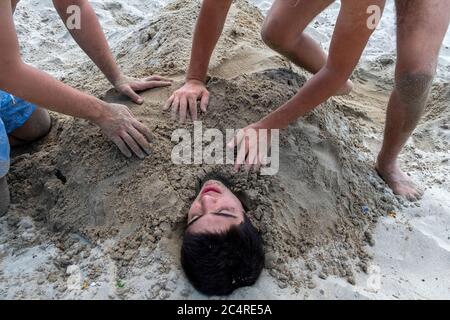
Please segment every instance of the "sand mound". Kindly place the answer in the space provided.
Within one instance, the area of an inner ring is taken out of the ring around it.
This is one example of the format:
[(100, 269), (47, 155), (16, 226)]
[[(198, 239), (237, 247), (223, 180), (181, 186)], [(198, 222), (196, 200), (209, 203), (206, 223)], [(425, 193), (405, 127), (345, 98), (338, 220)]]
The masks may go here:
[[(154, 135), (152, 156), (142, 161), (124, 158), (116, 148), (101, 135), (98, 129), (84, 121), (57, 116), (52, 132), (43, 142), (15, 157), (9, 178), (14, 206), (10, 215), (31, 215), (37, 223), (48, 227), (55, 239), (64, 239), (68, 235), (75, 235), (90, 247), (108, 241), (113, 243), (107, 255), (113, 258), (121, 276), (126, 278), (128, 269), (143, 262), (137, 258), (139, 250), (152, 251), (161, 246), (170, 246), (171, 258), (147, 261), (151, 263), (175, 263), (179, 274), (178, 247), (189, 205), (195, 195), (195, 188), (199, 180), (209, 172), (222, 171), (235, 181), (235, 190), (247, 192), (251, 218), (263, 233), (267, 254), (267, 269), (278, 281), (280, 286), (313, 286), (311, 274), (317, 274), (322, 278), (335, 274), (354, 283), (354, 271), (366, 271), (369, 257), (364, 248), (367, 244), (373, 245), (371, 230), (378, 217), (395, 208), (399, 204), (372, 169), (372, 165), (361, 153), (366, 150), (361, 133), (365, 130), (363, 120), (367, 117), (335, 99), (329, 101), (281, 134), (280, 158), (280, 172), (272, 177), (244, 173), (232, 174), (230, 166), (178, 166), (171, 163), (171, 133), (182, 126), (192, 131), (192, 124), (180, 125), (161, 112), (161, 107), (173, 89), (164, 88), (145, 93), (146, 103), (142, 106), (131, 105), (111, 91), (104, 94), (105, 99), (127, 104), (136, 116), (150, 128)], [(236, 1), (212, 63), (212, 70), (208, 85), (212, 97), (208, 114), (202, 116), (204, 128), (237, 129), (257, 120), (292, 97), (306, 80), (305, 75), (294, 72), (290, 64), (263, 46), (258, 35), (263, 17), (244, 1)], [(177, 75), (185, 70), (189, 55), (191, 34), (199, 7), (196, 1), (179, 0), (166, 7), (156, 19), (148, 22), (126, 38), (117, 50), (120, 63), (136, 76), (156, 72)], [(86, 63), (77, 75), (69, 75), (68, 82), (84, 79), (79, 85), (94, 92), (104, 90), (106, 83), (99, 81), (99, 74)], [(60, 245), (61, 250), (74, 244), (72, 239), (69, 245)]]

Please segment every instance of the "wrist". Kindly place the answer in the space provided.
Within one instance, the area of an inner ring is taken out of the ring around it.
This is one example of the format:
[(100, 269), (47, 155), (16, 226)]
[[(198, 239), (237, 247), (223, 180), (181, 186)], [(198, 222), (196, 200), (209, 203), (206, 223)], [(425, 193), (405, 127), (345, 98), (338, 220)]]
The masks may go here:
[(118, 71), (114, 74), (114, 75), (109, 78), (110, 83), (115, 87), (115, 88), (121, 85), (126, 82), (127, 82), (127, 78), (122, 72)]
[(269, 115), (265, 117), (259, 121), (255, 123), (255, 126), (260, 129), (282, 129), (288, 126), (286, 125), (285, 125), (279, 121), (276, 121), (269, 113)]
[(87, 120), (96, 124), (100, 122), (104, 121), (104, 119), (108, 117), (108, 103), (105, 102), (99, 99), (92, 97), (93, 98), (91, 102), (89, 104), (89, 113), (87, 117), (86, 118)]
[(188, 76), (185, 81), (187, 83), (191, 83), (193, 84), (205, 86), (205, 82), (200, 77), (196, 77)]

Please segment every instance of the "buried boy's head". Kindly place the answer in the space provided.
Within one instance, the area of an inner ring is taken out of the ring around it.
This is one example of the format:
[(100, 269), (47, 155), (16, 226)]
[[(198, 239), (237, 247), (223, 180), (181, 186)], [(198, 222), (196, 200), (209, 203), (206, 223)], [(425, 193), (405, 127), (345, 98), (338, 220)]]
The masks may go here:
[(181, 263), (188, 279), (197, 290), (207, 295), (226, 295), (231, 293), (237, 288), (251, 285), (255, 283), (262, 270), (264, 262), (264, 253), (261, 238), (258, 232), (245, 214), (244, 206), (240, 201), (223, 182), (216, 180), (208, 180), (203, 185), (189, 211), (188, 218), (188, 226), (184, 238), (181, 253)]

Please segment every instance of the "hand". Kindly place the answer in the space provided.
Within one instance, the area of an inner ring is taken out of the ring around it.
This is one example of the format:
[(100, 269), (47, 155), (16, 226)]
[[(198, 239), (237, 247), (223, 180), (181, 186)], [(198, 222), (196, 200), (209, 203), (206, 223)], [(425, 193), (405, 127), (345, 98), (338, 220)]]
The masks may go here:
[(173, 93), (166, 103), (163, 109), (165, 111), (171, 108), (172, 118), (176, 120), (178, 112), (179, 114), (181, 124), (185, 122), (187, 116), (187, 112), (188, 108), (192, 121), (197, 121), (197, 101), (200, 100), (200, 109), (206, 113), (209, 100), (209, 93), (205, 86), (203, 82), (196, 80), (188, 80), (185, 85)]
[(254, 169), (254, 171), (258, 171), (262, 165), (268, 165), (268, 154), (271, 148), (271, 129), (266, 129), (259, 123), (254, 123), (238, 131), (236, 135), (226, 146), (231, 149), (238, 147), (238, 152), (234, 169), (238, 172), (242, 164), (244, 164), (247, 171)]
[(135, 92), (143, 91), (154, 88), (170, 86), (173, 82), (171, 80), (158, 76), (152, 76), (139, 80), (124, 76), (121, 76), (114, 84), (115, 88), (118, 92), (131, 98), (134, 103), (141, 104), (144, 102), (144, 99)]
[(148, 128), (134, 118), (132, 114), (126, 106), (118, 104), (105, 104), (102, 116), (97, 120), (95, 122), (102, 130), (105, 135), (112, 141), (113, 141), (124, 155), (129, 158), (132, 156), (132, 152), (141, 159), (144, 158), (151, 153), (149, 142), (151, 138), (151, 134)]

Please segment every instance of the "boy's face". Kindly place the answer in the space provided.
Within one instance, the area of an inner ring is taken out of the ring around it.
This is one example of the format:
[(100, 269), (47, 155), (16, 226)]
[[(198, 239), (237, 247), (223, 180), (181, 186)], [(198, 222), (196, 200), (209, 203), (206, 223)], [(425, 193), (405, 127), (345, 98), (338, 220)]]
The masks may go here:
[(244, 219), (244, 209), (239, 199), (221, 182), (214, 180), (209, 180), (202, 187), (197, 197), (194, 201), (188, 213), (188, 231), (192, 233), (211, 233), (215, 232), (219, 233), (229, 230), (231, 226), (243, 223)]

